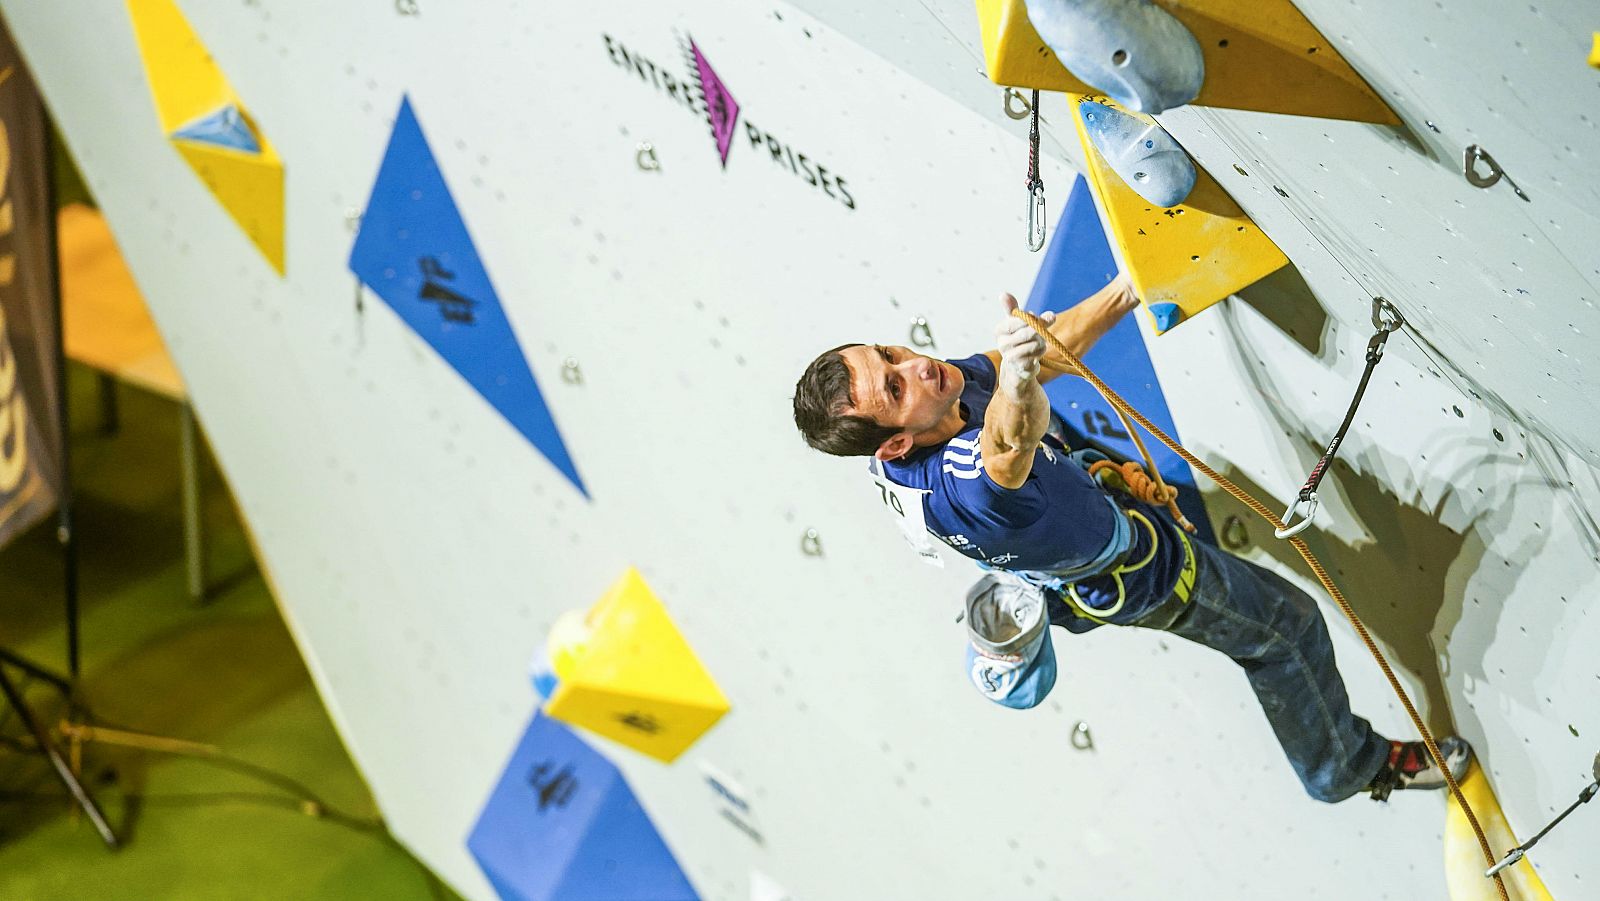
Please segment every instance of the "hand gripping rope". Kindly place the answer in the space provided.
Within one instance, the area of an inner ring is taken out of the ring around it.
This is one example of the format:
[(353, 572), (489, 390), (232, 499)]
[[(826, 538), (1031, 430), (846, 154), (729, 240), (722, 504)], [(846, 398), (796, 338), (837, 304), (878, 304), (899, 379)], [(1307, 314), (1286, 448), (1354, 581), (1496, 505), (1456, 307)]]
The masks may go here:
[[(1372, 321), (1376, 332), (1369, 342), (1366, 355), (1366, 366), (1343, 421), (1296, 498), (1283, 515), (1284, 527), (1274, 529), (1275, 538), (1285, 539), (1297, 534), (1310, 525), (1318, 506), (1317, 489), (1331, 464), (1351, 425), (1374, 370), (1382, 358), (1386, 342), (1391, 332), (1399, 330), (1404, 324), (1404, 318), (1395, 307), (1382, 297), (1373, 297)], [(1306, 505), (1301, 521), (1292, 522), (1302, 505)]]
[[(1288, 539), (1341, 610), (1373, 657), (1419, 733), (1429, 754), (1444, 776), (1449, 788), (1475, 833), (1487, 866), (1494, 866), (1496, 858), (1480, 823), (1448, 767), (1434, 737), (1363, 623), (1325, 569), (1301, 538), (1291, 534)], [(1044, 321), (1022, 309), (1011, 313), (1033, 328), (1076, 372), (1092, 384), (1119, 415), (1130, 418), (1192, 466), (1268, 522), (1278, 531), (1286, 527), (1266, 506), (1195, 456), (1129, 404), (1097, 376), (1050, 331)], [(1500, 901), (1510, 900), (1502, 877), (1493, 873)], [(1379, 327), (1382, 334), (1372, 340), (1379, 346), (1389, 331)]]

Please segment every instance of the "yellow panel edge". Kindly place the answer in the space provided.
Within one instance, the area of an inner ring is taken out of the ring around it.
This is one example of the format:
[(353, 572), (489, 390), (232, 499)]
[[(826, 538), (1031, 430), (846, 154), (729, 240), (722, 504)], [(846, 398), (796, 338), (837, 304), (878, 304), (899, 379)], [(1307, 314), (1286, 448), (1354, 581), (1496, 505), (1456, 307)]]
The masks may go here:
[[(1403, 124), (1397, 114), (1290, 0), (1211, 0), (1202, 7), (1176, 0), (1155, 0), (1195, 34), (1206, 57), (1207, 78), (1195, 105), (1396, 125)], [(1079, 80), (1064, 67), (1029, 22), (1024, 0), (975, 0), (988, 77), (996, 83), (1013, 87), (1092, 94), (1097, 90)]]
[[(1076, 109), (1081, 100), (1090, 99), (1121, 110), (1113, 101), (1098, 95), (1068, 94), (1073, 120), (1085, 156), (1087, 181), (1121, 265), (1128, 274), (1148, 313), (1154, 304), (1173, 303), (1183, 312), (1179, 325), (1218, 302), (1289, 263), (1287, 257), (1203, 168), (1198, 168), (1196, 185), (1184, 203), (1169, 209), (1156, 208), (1124, 183), (1096, 149)], [(1164, 333), (1151, 313), (1150, 320), (1158, 334)]]

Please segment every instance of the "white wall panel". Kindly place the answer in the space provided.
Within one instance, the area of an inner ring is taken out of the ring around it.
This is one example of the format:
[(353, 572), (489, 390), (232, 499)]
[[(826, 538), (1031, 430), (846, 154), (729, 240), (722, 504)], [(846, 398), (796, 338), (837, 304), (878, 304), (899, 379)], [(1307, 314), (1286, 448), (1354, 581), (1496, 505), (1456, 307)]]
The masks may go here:
[[(1000, 291), (1026, 292), (1039, 261), (1023, 249), (1025, 125), (1003, 118), (999, 89), (981, 80), (970, 4), (722, 3), (565, 5), (421, 0), (417, 17), (388, 4), (266, 0), (180, 4), (288, 164), (288, 277), (278, 279), (160, 135), (123, 3), (4, 0), (2, 6), (171, 346), (326, 701), (398, 836), (471, 898), (493, 897), (463, 843), (533, 704), (524, 666), (558, 612), (591, 603), (627, 565), (639, 566), (732, 702), (734, 712), (671, 768), (605, 742), (705, 898), (744, 898), (755, 868), (800, 898), (1025, 897), (1442, 898), (1440, 796), (1323, 806), (1304, 798), (1240, 674), (1223, 658), (1154, 632), (1058, 636), (1062, 677), (1050, 702), (1027, 715), (991, 708), (965, 685), (955, 613), (971, 570), (922, 568), (902, 546), (852, 462), (817, 457), (793, 433), (788, 401), (798, 369), (820, 349), (851, 338), (903, 342), (911, 316), (928, 317), (940, 350), (953, 357), (988, 347)], [(1371, 293), (1395, 300), (1432, 348), (1396, 337), (1330, 480), (1316, 542), (1437, 726), (1454, 722), (1487, 762), (1513, 822), (1526, 834), (1571, 800), (1597, 746), (1597, 556), (1593, 334), (1600, 334), (1594, 72), (1582, 67), (1583, 4), (1526, 10), (1485, 3), (1367, 5), (1308, 0), (1302, 6), (1410, 122), (1415, 141), (1372, 126), (1189, 108), (1162, 119), (1288, 253), (1303, 279), (1258, 286), (1150, 344), (1169, 404), (1189, 445), (1238, 480), (1284, 499), (1318, 456), (1359, 376)], [(364, 205), (402, 95), (408, 94), (593, 500), (585, 499), (379, 299), (356, 311), (347, 213)], [(692, 34), (751, 122), (848, 179), (853, 211), (737, 137), (724, 171), (703, 118), (611, 60), (603, 36), (685, 75), (677, 34)], [(1540, 845), (1534, 861), (1558, 898), (1590, 897), (1600, 820), (1584, 811)], [(1329, 606), (1337, 650), (1358, 710), (1397, 736), (1410, 729), (1375, 667)], [(724, 771), (748, 788), (765, 843), (757, 846), (718, 815), (700, 765)], [(1533, 199), (1468, 186), (1457, 170), (1462, 145), (1486, 146)], [(1044, 171), (1054, 211), (1063, 206), (1075, 144), (1055, 97)], [(1290, 572), (1282, 547), (1252, 524), (1253, 558)], [(660, 173), (634, 166), (638, 141), (658, 148)], [(1077, 721), (1092, 725), (1095, 750), (1070, 747)], [(804, 529), (820, 531), (823, 557), (800, 553)], [(561, 380), (567, 357), (581, 364), (582, 385)]]

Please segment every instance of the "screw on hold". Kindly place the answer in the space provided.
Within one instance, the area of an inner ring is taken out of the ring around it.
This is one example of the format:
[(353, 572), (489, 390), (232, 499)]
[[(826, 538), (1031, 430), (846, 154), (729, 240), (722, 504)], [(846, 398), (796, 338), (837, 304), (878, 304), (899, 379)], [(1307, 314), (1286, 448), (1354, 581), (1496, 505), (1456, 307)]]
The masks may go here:
[(1008, 117), (1014, 120), (1020, 120), (1028, 118), (1032, 111), (1032, 107), (1028, 100), (1022, 96), (1021, 92), (1008, 86), (1004, 91), (1004, 101), (1005, 111)]
[[(1509, 177), (1491, 155), (1474, 143), (1464, 150), (1463, 172), (1466, 178), (1473, 185), (1482, 188), (1492, 187), (1503, 178), (1511, 185), (1516, 195), (1525, 201), (1531, 202), (1531, 198)], [(1480, 161), (1489, 169), (1489, 175), (1480, 174), (1477, 169), (1477, 165)]]
[(563, 361), (561, 375), (564, 382), (574, 385), (581, 385), (583, 382), (582, 372), (578, 362), (573, 358), (570, 357)]
[(344, 213), (347, 229), (353, 233), (358, 232), (363, 213), (359, 209), (352, 207), (347, 207)]
[(1083, 721), (1079, 721), (1074, 725), (1070, 741), (1073, 747), (1079, 750), (1094, 750), (1094, 742), (1089, 725)]
[(660, 171), (661, 167), (658, 156), (653, 144), (646, 142), (640, 142), (636, 149), (636, 164), (640, 170), (650, 172)]
[(420, 11), (417, 0), (396, 0), (396, 9), (401, 15), (414, 16), (418, 15)]
[[(1470, 183), (1481, 188), (1488, 188), (1497, 183), (1503, 176), (1503, 172), (1491, 155), (1474, 144), (1467, 147), (1465, 151), (1463, 167), (1465, 176)], [(1480, 160), (1488, 166), (1490, 175), (1480, 175), (1476, 170), (1476, 165)]]
[(1372, 307), (1372, 323), (1375, 330), (1382, 332), (1391, 332), (1399, 330), (1405, 323), (1404, 317), (1394, 305), (1381, 296), (1374, 296)]
[(910, 334), (909, 339), (913, 346), (921, 348), (932, 348), (936, 347), (935, 341), (932, 335), (930, 326), (925, 318), (919, 316), (910, 320)]
[(1236, 515), (1229, 515), (1224, 523), (1221, 536), (1223, 544), (1227, 549), (1236, 551), (1247, 547), (1250, 543), (1248, 531), (1241, 518)]
[(801, 548), (804, 554), (813, 557), (818, 557), (822, 556), (823, 552), (819, 534), (816, 529), (807, 529), (803, 535), (801, 541)]

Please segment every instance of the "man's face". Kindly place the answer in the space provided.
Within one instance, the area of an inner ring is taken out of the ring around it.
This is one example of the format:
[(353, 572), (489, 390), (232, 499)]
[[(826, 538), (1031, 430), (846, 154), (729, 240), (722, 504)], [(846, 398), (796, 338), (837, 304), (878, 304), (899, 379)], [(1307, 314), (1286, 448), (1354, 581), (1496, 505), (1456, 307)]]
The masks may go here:
[(950, 415), (958, 403), (965, 382), (961, 371), (952, 365), (899, 346), (857, 345), (840, 352), (851, 373), (851, 392), (856, 405), (848, 412), (869, 417), (880, 424), (897, 428), (915, 437), (932, 430)]

